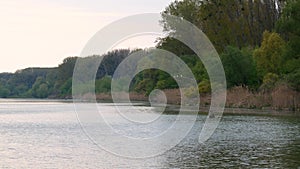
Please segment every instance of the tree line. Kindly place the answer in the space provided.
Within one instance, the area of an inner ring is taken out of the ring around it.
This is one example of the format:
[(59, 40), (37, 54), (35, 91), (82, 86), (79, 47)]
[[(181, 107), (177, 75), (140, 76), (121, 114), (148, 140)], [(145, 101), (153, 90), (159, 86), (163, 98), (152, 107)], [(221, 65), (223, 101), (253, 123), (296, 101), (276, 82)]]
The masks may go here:
[[(5, 98), (9, 97), (10, 98), (63, 98), (71, 96), (72, 91), (72, 82), (73, 70), (77, 61), (78, 57), (69, 57), (65, 59), (64, 58), (63, 62), (54, 68), (30, 68), (19, 70), (14, 73), (0, 73), (0, 97)], [(98, 57), (104, 57), (102, 64), (99, 67), (97, 73), (97, 92), (101, 92), (108, 91), (108, 87), (107, 84), (103, 84), (102, 82), (106, 82), (107, 78), (113, 75), (114, 71), (119, 64), (123, 59), (129, 55), (130, 50), (124, 49), (112, 51), (102, 56), (95, 56)]]
[[(194, 74), (199, 85), (199, 92), (204, 93), (210, 92), (210, 82), (205, 68), (194, 52), (182, 43), (172, 37), (172, 34), (176, 33), (176, 27), (172, 21), (168, 20), (165, 14), (178, 16), (189, 21), (201, 29), (208, 37), (219, 53), (223, 64), (226, 76), (228, 89), (237, 86), (246, 86), (253, 90), (258, 91), (258, 90), (269, 91), (279, 84), (286, 84), (296, 90), (300, 91), (300, 17), (300, 0), (183, 0), (179, 1), (175, 0), (162, 13), (162, 19), (161, 23), (168, 36), (160, 39), (157, 48), (167, 50), (179, 56), (190, 68)], [(71, 95), (73, 70), (78, 57), (70, 57), (63, 60), (63, 62), (55, 68), (29, 68), (12, 73), (0, 73), (0, 97), (23, 97), (46, 98), (63, 98)], [(133, 91), (148, 94), (154, 89), (171, 89), (179, 87), (172, 76), (160, 70), (149, 69), (141, 72), (132, 80), (130, 90)], [(119, 64), (128, 56), (137, 50), (132, 51), (127, 49), (119, 49), (107, 53), (101, 56), (94, 56), (88, 57), (103, 57), (103, 61), (99, 67), (96, 76), (95, 89), (97, 93), (110, 92), (111, 78)], [(147, 49), (142, 50), (146, 53)]]
[[(172, 38), (172, 34), (176, 34), (178, 28), (163, 14), (174, 15), (183, 18), (194, 24), (206, 34), (220, 55), (225, 70), (227, 82), (229, 88), (240, 85), (249, 87), (254, 90), (271, 90), (277, 83), (285, 83), (298, 91), (300, 88), (300, 56), (299, 48), (300, 44), (300, 0), (184, 0), (173, 2), (162, 12), (163, 20), (161, 21), (165, 31), (169, 32), (169, 36), (160, 39), (158, 47), (172, 52), (179, 56), (196, 55), (189, 48), (177, 40)], [(196, 79), (200, 81), (209, 81), (209, 79)]]

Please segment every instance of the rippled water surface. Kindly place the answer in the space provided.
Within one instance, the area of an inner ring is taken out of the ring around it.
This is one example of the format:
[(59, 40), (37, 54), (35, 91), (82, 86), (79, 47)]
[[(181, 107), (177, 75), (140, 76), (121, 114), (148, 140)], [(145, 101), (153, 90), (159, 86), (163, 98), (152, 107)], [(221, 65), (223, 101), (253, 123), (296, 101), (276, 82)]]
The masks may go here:
[[(199, 115), (193, 128), (186, 138), (179, 144), (169, 151), (159, 156), (142, 160), (123, 158), (113, 155), (101, 149), (90, 140), (84, 133), (78, 120), (72, 103), (55, 101), (21, 100), (0, 100), (0, 168), (248, 168), (300, 168), (300, 119), (297, 117), (276, 117), (254, 116), (224, 116), (213, 136), (204, 144), (199, 144), (198, 141), (199, 134), (206, 116)], [(176, 115), (162, 115), (159, 125), (147, 130), (136, 128), (125, 131), (136, 136), (143, 136), (149, 134), (154, 134), (159, 129), (164, 129), (171, 125), (176, 118)], [(112, 104), (98, 104), (99, 108), (108, 111)], [(132, 127), (117, 121), (116, 126), (120, 128), (125, 128), (129, 129)], [(119, 148), (123, 148), (121, 144)]]

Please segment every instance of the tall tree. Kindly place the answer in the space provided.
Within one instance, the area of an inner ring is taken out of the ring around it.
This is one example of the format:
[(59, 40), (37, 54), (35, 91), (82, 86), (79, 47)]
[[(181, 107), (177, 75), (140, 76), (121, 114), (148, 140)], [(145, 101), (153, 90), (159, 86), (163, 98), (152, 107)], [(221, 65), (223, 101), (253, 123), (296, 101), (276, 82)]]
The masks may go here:
[[(258, 46), (262, 38), (262, 33), (266, 30), (271, 31), (274, 27), (276, 21), (277, 21), (280, 12), (278, 6), (281, 2), (277, 0), (200, 0), (185, 0), (181, 1), (176, 1), (171, 3), (162, 14), (174, 15), (180, 17), (189, 21), (201, 29), (209, 38), (219, 52), (221, 52), (229, 45), (241, 47), (250, 46)], [(165, 31), (171, 34), (176, 32), (176, 27), (164, 15), (162, 21)], [(165, 38), (161, 40), (160, 45), (166, 45), (168, 42), (174, 40), (172, 39)]]
[(276, 29), (279, 33), (283, 35), (288, 42), (289, 52), (288, 54), (290, 58), (299, 59), (300, 57), (300, 47), (299, 49), (300, 43), (300, 1), (298, 0), (288, 0), (286, 5), (283, 10), (283, 12), (279, 20), (276, 25)]
[(283, 65), (284, 59), (285, 45), (285, 41), (281, 38), (279, 34), (277, 33), (265, 31), (263, 35), (263, 40), (261, 44), (261, 47), (255, 50), (254, 55), (255, 63), (256, 61), (258, 71), (261, 76), (262, 77), (268, 73), (271, 73), (280, 74), (281, 69)]

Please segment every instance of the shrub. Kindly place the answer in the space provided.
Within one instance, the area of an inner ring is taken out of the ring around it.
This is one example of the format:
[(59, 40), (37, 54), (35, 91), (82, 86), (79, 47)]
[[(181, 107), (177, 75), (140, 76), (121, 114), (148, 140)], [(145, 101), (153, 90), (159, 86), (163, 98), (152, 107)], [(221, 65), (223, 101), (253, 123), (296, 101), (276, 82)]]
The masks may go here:
[(264, 76), (263, 81), (263, 83), (261, 87), (262, 90), (268, 91), (272, 90), (275, 86), (276, 82), (279, 80), (279, 76), (276, 74), (272, 73), (268, 73)]
[(211, 92), (211, 90), (210, 81), (206, 79), (205, 79), (198, 84), (199, 92), (202, 93), (207, 93)]

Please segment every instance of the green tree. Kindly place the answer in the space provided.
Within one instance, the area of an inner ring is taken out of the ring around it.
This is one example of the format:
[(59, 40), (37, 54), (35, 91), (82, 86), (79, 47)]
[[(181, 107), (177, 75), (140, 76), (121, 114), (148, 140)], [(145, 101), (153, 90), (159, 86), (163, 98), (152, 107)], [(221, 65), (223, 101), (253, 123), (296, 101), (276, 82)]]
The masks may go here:
[(263, 41), (262, 39), (261, 47), (255, 50), (254, 53), (254, 57), (257, 67), (258, 72), (261, 77), (264, 77), (267, 73), (271, 73), (280, 74), (281, 70), (283, 66), (284, 59), (285, 47), (286, 46), (285, 41), (281, 38), (279, 34), (277, 33), (265, 31), (263, 35)]
[[(275, 0), (263, 0), (265, 1), (257, 0), (252, 1), (244, 0), (183, 0), (181, 1), (173, 1), (163, 12), (163, 18), (162, 23), (166, 32), (171, 36), (175, 33), (177, 28), (175, 23), (164, 16), (164, 14), (173, 15), (180, 17), (189, 21), (201, 29), (208, 37), (218, 51), (222, 52), (226, 46), (230, 45), (239, 47), (256, 46), (260, 44), (263, 31), (267, 30), (272, 31), (279, 15), (280, 11), (281, 1)], [(174, 39), (166, 37), (168, 38), (163, 38), (159, 44), (164, 49), (172, 48), (172, 45), (168, 45), (168, 43), (177, 45), (170, 51), (174, 50), (177, 52), (179, 48), (182, 52), (189, 51)], [(191, 54), (190, 52), (185, 54)]]
[(222, 63), (224, 67), (225, 72), (227, 81), (227, 86), (230, 87), (241, 85), (245, 85), (254, 87), (258, 84), (257, 78), (254, 61), (253, 62), (252, 52), (247, 49), (245, 49), (241, 50), (235, 47), (228, 46), (225, 50), (224, 52), (221, 56)]
[(160, 77), (156, 85), (156, 88), (161, 89), (169, 89), (178, 88), (177, 82), (169, 75), (168, 75), (164, 78)]
[(148, 70), (143, 70), (141, 73), (143, 77), (141, 81), (136, 85), (134, 90), (138, 92), (146, 92), (146, 94), (150, 94), (151, 91), (156, 87), (158, 80), (159, 75), (159, 71), (156, 69), (146, 69)]
[(48, 91), (49, 93), (48, 86), (46, 83), (44, 83), (40, 85), (36, 91), (36, 97), (41, 98), (47, 98), (48, 96)]
[(7, 89), (7, 88), (0, 84), (0, 98), (7, 98), (8, 97), (10, 93), (9, 89)]
[(194, 66), (191, 69), (198, 83), (202, 81), (202, 80), (209, 79), (208, 73), (207, 72), (202, 62), (200, 61), (196, 61)]
[(202, 93), (207, 93), (211, 92), (211, 88), (210, 81), (206, 79), (205, 79), (198, 84), (199, 92)]
[(280, 18), (276, 24), (276, 28), (277, 32), (278, 32), (285, 37), (288, 42), (287, 41), (288, 50), (289, 48), (287, 55), (289, 56), (290, 60), (291, 58), (298, 59), (300, 58), (300, 47), (299, 49), (300, 43), (300, 1), (298, 0), (287, 0), (287, 3), (283, 10), (282, 14)]
[(111, 81), (112, 81), (111, 77), (107, 76), (103, 77), (103, 78), (99, 80), (96, 80), (95, 84), (96, 82), (95, 87), (96, 93), (106, 93), (111, 91)]
[(287, 79), (288, 81), (292, 86), (293, 87), (297, 90), (300, 91), (300, 68), (298, 68), (298, 69), (292, 72), (287, 75)]
[(25, 69), (16, 71), (14, 74), (10, 75), (9, 74), (9, 78), (7, 78), (5, 83), (7, 88), (10, 90), (10, 97), (28, 97), (27, 93), (32, 87), (37, 77), (45, 77), (49, 70), (52, 70), (48, 68), (27, 68)]
[(69, 78), (69, 79), (65, 81), (65, 82), (60, 88), (60, 95), (65, 96), (66, 95), (70, 95), (72, 92), (72, 78)]
[(69, 57), (65, 59), (64, 58), (62, 65), (61, 63), (58, 67), (58, 75), (57, 79), (56, 88), (61, 88), (68, 80), (70, 78), (73, 76), (73, 73), (76, 62), (78, 58), (79, 57)]
[(44, 98), (48, 97), (49, 93), (49, 90), (48, 85), (43, 77), (38, 77), (33, 85), (32, 90), (31, 92), (33, 97), (40, 98)]
[(56, 67), (55, 69), (49, 70), (49, 71), (46, 76), (45, 80), (48, 85), (49, 90), (49, 94), (53, 95), (57, 95), (59, 94), (59, 90), (60, 89), (56, 88), (56, 84), (58, 81), (58, 70)]

